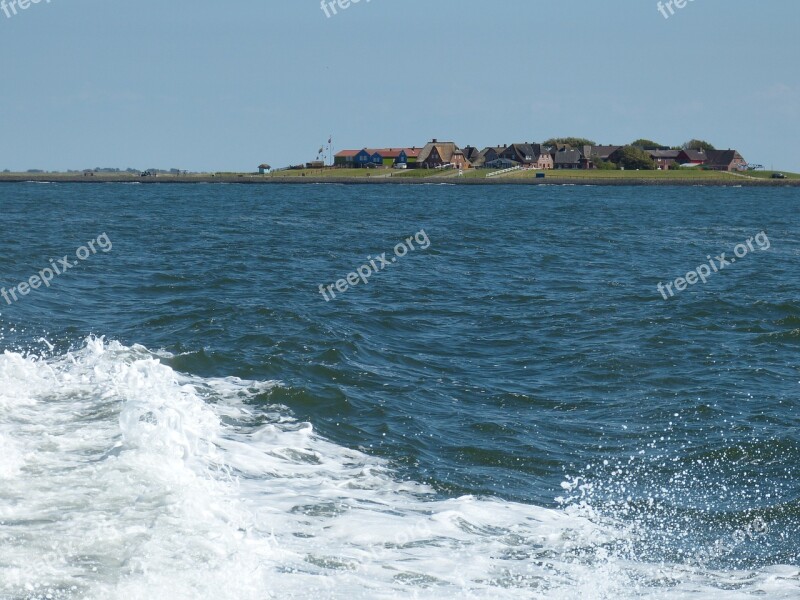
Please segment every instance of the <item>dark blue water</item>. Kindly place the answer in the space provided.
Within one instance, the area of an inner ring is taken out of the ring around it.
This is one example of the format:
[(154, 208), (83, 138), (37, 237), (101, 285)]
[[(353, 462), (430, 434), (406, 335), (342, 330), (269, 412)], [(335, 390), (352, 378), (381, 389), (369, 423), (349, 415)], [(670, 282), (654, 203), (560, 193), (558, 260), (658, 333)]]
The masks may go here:
[[(284, 405), (334, 443), (387, 459), (399, 478), (431, 484), (443, 499), (469, 494), (549, 507), (582, 503), (639, 528), (639, 557), (680, 562), (688, 537), (715, 535), (759, 520), (769, 524), (770, 533), (717, 558), (722, 565), (742, 567), (797, 563), (800, 362), (800, 229), (796, 218), (800, 195), (795, 189), (389, 186), (100, 185), (14, 184), (0, 187), (0, 285), (9, 288), (105, 232), (114, 250), (97, 253), (44, 288), (0, 309), (3, 348), (41, 352), (46, 337), (57, 354), (81, 347), (89, 335), (175, 354), (165, 362), (176, 371), (204, 377), (280, 380), (285, 385), (257, 396), (254, 406)], [(327, 303), (317, 288), (334, 282), (423, 229), (429, 240), (370, 279)], [(769, 242), (666, 302), (655, 287), (685, 274), (761, 232)]]

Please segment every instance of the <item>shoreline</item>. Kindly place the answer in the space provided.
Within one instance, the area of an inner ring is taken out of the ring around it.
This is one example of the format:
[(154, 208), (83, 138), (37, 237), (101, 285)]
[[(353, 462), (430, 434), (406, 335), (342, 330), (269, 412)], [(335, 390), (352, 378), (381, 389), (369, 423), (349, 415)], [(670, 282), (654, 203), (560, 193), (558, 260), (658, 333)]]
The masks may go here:
[(443, 177), (439, 176), (413, 178), (409, 177), (291, 177), (248, 175), (219, 175), (142, 177), (127, 175), (101, 175), (89, 177), (81, 175), (35, 174), (0, 174), (0, 183), (55, 183), (88, 184), (120, 183), (149, 185), (158, 184), (234, 184), (257, 185), (318, 185), (322, 184), (343, 185), (464, 185), (493, 186), (500, 185), (533, 186), (549, 185), (570, 186), (667, 186), (690, 187), (695, 186), (718, 187), (767, 187), (771, 188), (800, 187), (800, 179), (787, 179), (783, 180), (738, 178), (729, 180), (716, 178), (674, 178), (667, 179), (607, 177), (564, 177), (550, 176), (542, 179), (532, 178), (507, 177), (490, 179), (480, 178)]

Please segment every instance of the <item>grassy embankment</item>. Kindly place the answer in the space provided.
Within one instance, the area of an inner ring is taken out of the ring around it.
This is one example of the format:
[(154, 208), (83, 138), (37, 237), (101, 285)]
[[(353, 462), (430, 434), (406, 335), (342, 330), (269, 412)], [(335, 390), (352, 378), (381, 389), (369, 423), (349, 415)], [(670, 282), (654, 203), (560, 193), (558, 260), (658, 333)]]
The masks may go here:
[(456, 169), (436, 170), (418, 169), (400, 170), (386, 169), (305, 169), (280, 171), (264, 175), (249, 173), (214, 173), (175, 175), (160, 175), (156, 177), (140, 177), (136, 174), (122, 173), (97, 173), (88, 176), (81, 173), (0, 173), (0, 181), (108, 182), (177, 183), (209, 182), (276, 183), (283, 181), (299, 182), (306, 178), (309, 182), (332, 181), (355, 182), (359, 181), (392, 182), (430, 180), (434, 181), (445, 180), (455, 183), (460, 180), (477, 183), (483, 180), (494, 183), (524, 183), (528, 181), (539, 183), (578, 183), (583, 180), (592, 183), (643, 183), (684, 184), (699, 183), (737, 185), (779, 184), (784, 183), (797, 185), (800, 181), (800, 174), (784, 172), (786, 179), (772, 179), (773, 171), (757, 171), (742, 173), (733, 173), (687, 169), (668, 171), (570, 170), (547, 170), (544, 179), (536, 179), (536, 175), (542, 171), (524, 170), (512, 171), (489, 177), (495, 171), (486, 169), (468, 169), (460, 177)]
[[(668, 171), (570, 170), (549, 170), (545, 172), (545, 179), (570, 180), (592, 179), (611, 180), (695, 181), (734, 182), (738, 179), (747, 178), (777, 181), (772, 179), (772, 171), (749, 172), (740, 174), (696, 169), (683, 169)], [(457, 171), (451, 170), (426, 170), (422, 169), (406, 170), (372, 169), (309, 169), (307, 170), (285, 171), (262, 176), (273, 179), (279, 179), (283, 177), (342, 178), (433, 178), (459, 178)], [(487, 178), (497, 182), (510, 179), (534, 179), (539, 171), (519, 170)], [(488, 175), (497, 171), (486, 169), (471, 169), (465, 171), (461, 177), (468, 179), (486, 179)], [(787, 179), (800, 179), (800, 174), (785, 173)]]

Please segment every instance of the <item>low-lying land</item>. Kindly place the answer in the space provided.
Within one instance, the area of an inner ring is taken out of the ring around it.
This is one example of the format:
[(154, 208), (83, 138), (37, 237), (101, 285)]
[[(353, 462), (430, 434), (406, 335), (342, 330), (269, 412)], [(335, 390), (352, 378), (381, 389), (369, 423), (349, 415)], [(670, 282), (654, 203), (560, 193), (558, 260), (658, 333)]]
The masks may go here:
[(289, 170), (266, 174), (236, 173), (218, 173), (142, 176), (125, 173), (96, 173), (92, 175), (69, 173), (0, 173), (0, 183), (6, 182), (119, 183), (163, 184), (174, 183), (228, 183), (261, 184), (294, 183), (407, 184), (442, 183), (471, 185), (508, 184), (540, 184), (629, 185), (708, 185), (731, 186), (800, 186), (800, 174), (784, 173), (786, 179), (774, 179), (772, 171), (757, 171), (738, 173), (689, 169), (662, 171), (578, 170), (552, 170), (544, 172), (545, 177), (536, 177), (543, 171), (521, 170), (501, 173), (486, 169), (470, 169), (460, 174), (452, 170), (332, 169)]

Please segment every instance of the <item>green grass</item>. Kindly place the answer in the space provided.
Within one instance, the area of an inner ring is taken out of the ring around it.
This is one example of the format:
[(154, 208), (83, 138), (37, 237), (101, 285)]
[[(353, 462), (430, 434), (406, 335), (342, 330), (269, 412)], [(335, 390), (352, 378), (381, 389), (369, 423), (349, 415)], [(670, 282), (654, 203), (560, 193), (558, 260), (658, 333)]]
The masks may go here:
[(749, 177), (753, 177), (759, 179), (772, 179), (773, 173), (781, 173), (786, 175), (786, 179), (800, 179), (800, 174), (787, 172), (788, 171), (747, 171), (742, 174)]
[[(607, 170), (547, 170), (546, 179), (640, 179), (663, 180), (684, 180), (688, 179), (707, 180), (733, 180), (736, 176), (725, 172), (694, 170), (690, 169), (684, 170), (663, 171)], [(518, 171), (505, 176), (509, 178), (535, 178), (537, 171)]]
[[(771, 179), (772, 171), (745, 172), (740, 175), (717, 171), (708, 171), (700, 169), (686, 169), (666, 171), (630, 170), (565, 170), (545, 170), (546, 179), (570, 180), (591, 179), (608, 179), (682, 180), (729, 181), (734, 180), (742, 175), (759, 179)], [(261, 176), (254, 174), (253, 178), (264, 177), (277, 179), (286, 177), (337, 178), (365, 178), (369, 177), (382, 178), (386, 177), (415, 179), (424, 178), (449, 178), (484, 179), (495, 170), (483, 169), (467, 169), (460, 178), (454, 170), (413, 169), (403, 170), (385, 169), (308, 169), (284, 171)], [(497, 181), (508, 179), (533, 178), (542, 171), (523, 170), (507, 173), (491, 179)], [(784, 172), (788, 179), (800, 179), (800, 174)]]
[(435, 177), (433, 178), (453, 176), (458, 173), (451, 169), (444, 170), (438, 169), (408, 169), (406, 170), (399, 170), (395, 175), (395, 177), (411, 178), (416, 178)]
[[(256, 181), (263, 180), (273, 181), (292, 180), (305, 177), (311, 180), (364, 179), (374, 179), (413, 180), (428, 179), (437, 181), (482, 180), (495, 171), (487, 169), (467, 169), (460, 177), (454, 169), (441, 170), (427, 169), (356, 169), (338, 168), (334, 169), (304, 169), (280, 171), (269, 174), (237, 173), (194, 174), (176, 176), (167, 174), (145, 179), (167, 181), (178, 178), (183, 181), (201, 180), (234, 182), (244, 180)], [(671, 181), (724, 182), (745, 183), (748, 179), (775, 182), (800, 180), (800, 174), (785, 172), (786, 180), (772, 180), (773, 171), (755, 171), (738, 174), (697, 169), (667, 171), (571, 170), (547, 170), (544, 182), (551, 181), (558, 183), (585, 180), (654, 180), (667, 182)], [(84, 177), (82, 173), (51, 173), (41, 174), (19, 173), (8, 173), (4, 175), (33, 180), (67, 181), (74, 180), (94, 181), (133, 180), (146, 181), (136, 175), (121, 173), (97, 173), (93, 176)], [(520, 170), (487, 179), (493, 182), (532, 180), (542, 171)]]
[(277, 178), (294, 177), (313, 177), (317, 178), (322, 177), (326, 178), (347, 177), (361, 177), (387, 175), (391, 171), (387, 169), (356, 169), (339, 168), (335, 169), (308, 169), (284, 170), (261, 176), (261, 174), (255, 177)]

